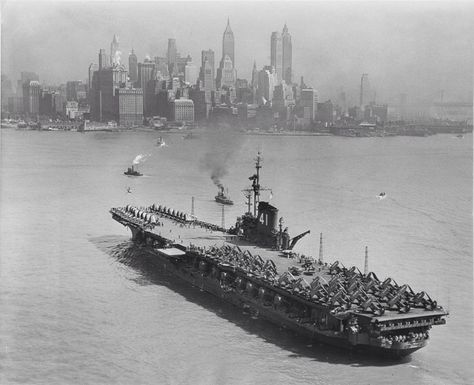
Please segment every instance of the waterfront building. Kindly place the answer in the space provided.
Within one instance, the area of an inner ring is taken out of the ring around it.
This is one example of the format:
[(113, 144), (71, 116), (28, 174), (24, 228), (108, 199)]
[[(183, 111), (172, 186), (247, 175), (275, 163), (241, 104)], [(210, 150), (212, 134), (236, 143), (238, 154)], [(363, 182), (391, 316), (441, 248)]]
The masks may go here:
[(189, 98), (193, 101), (194, 105), (194, 112), (196, 121), (200, 121), (204, 120), (208, 118), (211, 107), (211, 94), (204, 90), (200, 90), (196, 88), (191, 88), (189, 91)]
[(106, 68), (95, 72), (93, 78), (93, 103), (91, 106), (91, 110), (92, 118), (97, 121), (103, 121), (118, 120), (117, 101), (116, 103), (118, 88), (125, 88), (127, 83), (127, 72), (124, 66), (118, 66)]
[(239, 120), (244, 123), (249, 123), (249, 121), (255, 121), (255, 120), (257, 113), (258, 105), (254, 104), (244, 103), (240, 103), (237, 105), (237, 109)]
[(12, 96), (8, 98), (8, 112), (11, 114), (21, 114), (24, 112), (23, 97), (13, 96)]
[(173, 102), (174, 98), (174, 94), (172, 90), (162, 89), (160, 89), (157, 95), (157, 115), (167, 118), (168, 120), (171, 119), (172, 114), (171, 109), (171, 103)]
[(278, 82), (279, 83), (284, 79), (283, 72), (283, 56), (282, 37), (279, 32), (272, 32), (271, 37), (271, 64), (275, 69)]
[(119, 88), (118, 91), (118, 123), (122, 126), (126, 127), (135, 126), (139, 126), (143, 124), (143, 90), (139, 88)]
[(378, 105), (374, 103), (371, 103), (365, 108), (364, 113), (364, 120), (374, 123), (383, 123), (387, 121), (388, 119), (388, 105)]
[(150, 105), (147, 100), (149, 94), (148, 87), (149, 82), (155, 78), (155, 74), (156, 68), (155, 62), (148, 59), (145, 59), (144, 63), (138, 63), (138, 79), (137, 84), (139, 89), (140, 87), (143, 91), (143, 96), (144, 116), (150, 116)]
[(134, 50), (132, 47), (132, 51), (129, 57), (129, 69), (128, 67), (129, 73), (129, 79), (132, 86), (135, 86), (135, 84), (138, 80), (138, 62), (136, 54), (135, 55)]
[(318, 105), (318, 94), (316, 90), (312, 88), (306, 88), (301, 90), (300, 108), (301, 114), (300, 116), (303, 118), (303, 125), (307, 126), (311, 124), (316, 118), (317, 109)]
[(69, 100), (68, 102), (67, 100), (64, 106), (64, 115), (67, 119), (71, 120), (75, 120), (77, 118), (78, 110), (79, 105), (78, 102), (73, 100)]
[(334, 121), (334, 108), (333, 104), (330, 99), (325, 102), (317, 104), (317, 121), (318, 121), (326, 125), (331, 125)]
[(175, 99), (172, 103), (172, 120), (179, 122), (194, 122), (194, 105), (193, 100), (187, 99), (181, 98), (183, 99)]
[(43, 90), (42, 93), (40, 100), (39, 110), (39, 114), (43, 116), (47, 116), (52, 117), (56, 114), (55, 108), (55, 101), (54, 103), (55, 92), (53, 91), (47, 90)]
[(272, 109), (274, 113), (278, 115), (278, 119), (283, 122), (287, 122), (290, 120), (291, 114), (295, 106), (295, 101), (292, 86), (288, 85), (283, 81), (280, 85), (275, 86), (273, 95), (272, 104)]
[(1, 112), (8, 111), (8, 99), (14, 95), (11, 81), (7, 76), (2, 74), (1, 77)]
[(25, 113), (31, 117), (35, 116), (39, 114), (39, 108), (41, 93), (41, 89), (39, 81), (34, 80), (23, 83), (23, 109)]
[(348, 108), (347, 103), (347, 99), (346, 94), (342, 88), (338, 94), (337, 99), (336, 101), (340, 108), (341, 115), (344, 116), (347, 114), (347, 110)]
[(57, 91), (56, 91), (54, 95), (54, 106), (55, 114), (58, 115), (62, 115), (64, 112), (64, 106), (66, 103), (66, 99), (64, 95)]
[(277, 84), (277, 80), (274, 68), (273, 66), (265, 66), (258, 74), (257, 102), (257, 104), (261, 105), (265, 105), (273, 99), (273, 94), (275, 85)]
[(92, 88), (92, 83), (93, 75), (95, 71), (98, 71), (98, 65), (94, 63), (91, 63), (88, 68), (88, 77), (87, 90), (89, 102), (90, 104), (90, 95)]
[(118, 38), (114, 33), (113, 39), (111, 44), (110, 53), (111, 65), (120, 65), (121, 63), (121, 56), (120, 58), (121, 53), (119, 49), (119, 43)]
[(66, 86), (66, 100), (69, 101), (78, 101), (86, 99), (86, 89), (84, 84), (80, 80), (78, 81), (67, 81)]
[[(200, 78), (204, 83), (204, 88), (209, 91), (215, 90), (215, 80), (216, 76), (215, 65), (215, 56), (213, 50), (209, 49), (210, 50), (203, 50), (201, 53), (201, 67)], [(206, 60), (210, 69), (210, 76), (205, 67)]]
[(283, 75), (282, 79), (288, 84), (292, 84), (292, 43), (291, 36), (288, 31), (287, 25), (285, 23), (282, 34), (282, 69)]

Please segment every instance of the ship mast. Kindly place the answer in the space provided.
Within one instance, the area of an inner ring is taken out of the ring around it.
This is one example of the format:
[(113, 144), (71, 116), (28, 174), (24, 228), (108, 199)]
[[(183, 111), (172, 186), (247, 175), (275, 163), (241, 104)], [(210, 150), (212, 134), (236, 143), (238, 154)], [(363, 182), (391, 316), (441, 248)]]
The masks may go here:
[(252, 185), (254, 194), (254, 215), (256, 218), (257, 214), (257, 211), (260, 194), (259, 173), (260, 168), (262, 167), (260, 163), (262, 159), (260, 155), (260, 151), (259, 153), (258, 151), (256, 159), (255, 157), (256, 165), (255, 163), (256, 169), (256, 174), (252, 177), (253, 181)]
[(254, 217), (257, 217), (258, 206), (260, 199), (260, 192), (264, 190), (266, 191), (270, 189), (265, 188), (261, 188), (259, 181), (260, 175), (260, 170), (262, 167), (261, 162), (263, 159), (258, 151), (255, 161), (256, 173), (249, 178), (252, 182), (252, 187), (244, 190), (242, 190), (246, 193), (245, 196), (247, 200), (248, 213), (251, 214), (252, 198), (253, 194), (253, 213)]

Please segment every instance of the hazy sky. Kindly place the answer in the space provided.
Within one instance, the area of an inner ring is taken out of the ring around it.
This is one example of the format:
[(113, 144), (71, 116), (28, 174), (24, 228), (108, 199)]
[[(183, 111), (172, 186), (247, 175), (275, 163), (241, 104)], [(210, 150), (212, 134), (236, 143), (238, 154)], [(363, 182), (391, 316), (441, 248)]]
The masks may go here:
[(57, 84), (72, 80), (86, 79), (88, 64), (98, 62), (97, 55), (100, 48), (109, 49), (114, 32), (119, 36), (122, 59), (128, 66), (128, 55), (133, 46), (140, 62), (148, 54), (152, 56), (165, 56), (168, 37), (176, 37), (178, 50), (183, 57), (189, 53), (199, 66), (201, 50), (212, 48), (216, 53), (216, 66), (222, 54), (222, 36), (228, 17), (235, 37), (235, 52), (238, 77), (250, 79), (253, 61), (256, 60), (258, 68), (270, 63), (270, 36), (272, 31), (281, 31), (285, 21), (292, 36), (294, 79), (298, 81), (303, 75), (306, 83), (318, 89), (322, 99), (333, 98), (341, 86), (356, 101), (361, 73), (369, 73), (371, 85), (377, 90), (377, 102), (391, 102), (400, 93), (407, 92), (410, 100), (435, 98), (443, 88), (446, 100), (472, 101), (473, 83), (474, 2), (289, 2), (285, 1), (233, 2), (152, 2), (86, 2), (26, 2), (2, 0), (2, 72), (16, 80), (22, 70), (38, 72), (41, 82)]

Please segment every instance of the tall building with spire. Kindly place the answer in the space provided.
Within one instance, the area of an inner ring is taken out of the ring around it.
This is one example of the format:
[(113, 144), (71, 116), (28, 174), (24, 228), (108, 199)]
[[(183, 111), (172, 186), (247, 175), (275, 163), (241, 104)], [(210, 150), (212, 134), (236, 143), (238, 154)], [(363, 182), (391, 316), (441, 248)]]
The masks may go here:
[(292, 84), (292, 43), (291, 36), (288, 32), (287, 24), (285, 23), (282, 34), (282, 66), (283, 80), (288, 84)]
[(283, 72), (283, 56), (282, 37), (279, 32), (272, 32), (271, 37), (271, 64), (275, 69), (277, 77), (279, 83), (284, 79)]
[(119, 44), (118, 37), (114, 34), (112, 42), (110, 47), (110, 53), (111, 63), (112, 65), (117, 64), (115, 65), (120, 65), (120, 55), (121, 53), (119, 49)]
[[(234, 35), (231, 29), (230, 24), (229, 17), (228, 20), (226, 28), (223, 35), (223, 40), (222, 47), (223, 45), (221, 64), (224, 60), (226, 56), (230, 56), (229, 57), (235, 68), (235, 58), (234, 39)], [(222, 68), (222, 64), (221, 65)]]
[(132, 51), (129, 57), (129, 78), (132, 85), (136, 83), (138, 79), (138, 64), (137, 57), (134, 52), (133, 48), (132, 47)]
[(231, 87), (235, 84), (236, 76), (235, 65), (234, 36), (230, 26), (229, 18), (227, 25), (223, 35), (223, 53), (219, 68), (217, 72), (216, 84), (217, 88), (224, 86)]

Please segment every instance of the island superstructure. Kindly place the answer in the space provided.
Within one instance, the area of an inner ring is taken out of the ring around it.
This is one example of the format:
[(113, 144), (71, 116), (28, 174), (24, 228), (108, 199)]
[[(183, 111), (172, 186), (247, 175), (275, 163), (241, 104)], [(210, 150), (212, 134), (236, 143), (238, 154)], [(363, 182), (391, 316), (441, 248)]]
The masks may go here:
[(278, 216), (278, 209), (268, 203), (260, 200), (260, 180), (261, 158), (259, 154), (256, 159), (256, 173), (250, 177), (252, 184), (248, 198), (248, 211), (229, 229), (202, 221), (185, 213), (157, 204), (146, 207), (125, 206), (110, 209), (113, 219), (130, 229), (134, 241), (143, 245), (147, 248), (154, 264), (160, 269), (222, 299), (274, 323), (297, 332), (312, 341), (316, 340), (343, 347), (368, 349), (392, 356), (405, 356), (425, 346), (429, 338), (429, 331), (432, 326), (444, 324), (447, 312), (424, 291), (415, 293), (407, 284), (400, 285), (391, 278), (380, 280), (374, 272), (360, 272), (357, 267), (347, 268), (337, 261), (330, 264), (322, 260), (322, 235), (320, 258), (301, 257), (299, 261), (289, 257), (297, 241), (309, 232), (309, 230), (292, 238)]

